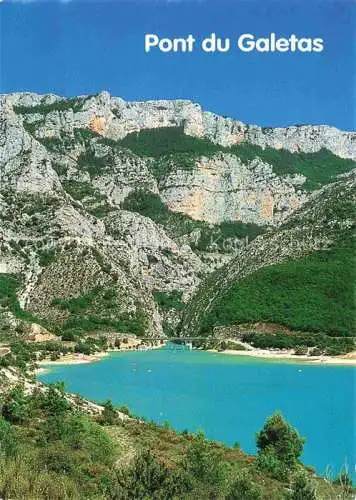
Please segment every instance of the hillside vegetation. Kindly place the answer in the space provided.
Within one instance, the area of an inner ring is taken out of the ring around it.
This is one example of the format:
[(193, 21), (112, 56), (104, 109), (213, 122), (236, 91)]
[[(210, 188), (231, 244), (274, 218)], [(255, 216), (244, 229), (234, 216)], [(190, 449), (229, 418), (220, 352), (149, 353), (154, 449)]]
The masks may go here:
[(351, 247), (321, 251), (303, 258), (285, 263), (266, 267), (255, 272), (242, 281), (231, 286), (219, 299), (215, 304), (205, 320), (205, 328), (223, 324), (254, 322), (268, 322), (283, 325), (295, 330), (325, 332), (337, 336), (352, 334), (354, 326), (355, 308), (353, 292), (356, 278), (354, 263), (354, 251)]
[[(354, 188), (352, 177), (347, 178), (321, 191), (292, 216), (279, 230), (260, 236), (238, 254), (236, 258), (207, 278), (188, 306), (182, 324), (184, 335), (194, 330), (206, 335), (212, 334), (215, 327), (225, 325), (243, 325), (244, 332), (258, 330), (252, 325), (270, 323), (281, 327), (274, 335), (244, 335), (243, 339), (258, 347), (272, 347), (287, 348), (316, 347), (330, 354), (338, 354), (353, 350), (355, 307), (354, 296), (355, 268), (354, 264), (353, 219), (354, 212), (352, 202)], [(290, 331), (287, 335), (284, 328)]]
[(300, 498), (311, 500), (337, 498), (333, 495), (343, 494), (345, 499), (351, 498), (352, 490), (349, 477), (344, 473), (332, 482), (317, 478), (299, 462), (304, 440), (292, 426), (278, 413), (270, 417), (257, 437), (258, 457), (247, 456), (238, 447), (228, 448), (218, 443), (206, 440), (203, 433), (191, 434), (187, 432), (179, 434), (167, 427), (130, 418), (120, 419), (110, 400), (105, 403), (102, 412), (91, 416), (78, 406), (84, 401), (69, 399), (61, 382), (44, 388), (39, 386), (30, 394), (26, 394), (21, 383), (1, 395), (0, 438), (0, 493), (2, 498), (29, 498), (59, 500), (81, 499), (142, 500), (154, 499), (171, 500), (215, 499), (219, 500), (264, 499), (296, 500)]
[(220, 151), (236, 155), (243, 163), (247, 163), (258, 157), (266, 163), (270, 164), (277, 175), (282, 176), (299, 174), (306, 177), (306, 181), (303, 185), (304, 189), (311, 191), (315, 190), (336, 179), (338, 175), (351, 171), (356, 165), (354, 161), (340, 158), (324, 148), (314, 153), (308, 153), (298, 152), (292, 153), (284, 149), (263, 148), (259, 146), (247, 143), (243, 143), (229, 147), (220, 146), (206, 139), (185, 135), (183, 127), (166, 127), (162, 128), (144, 129), (127, 135), (120, 143), (121, 147), (126, 147), (139, 156), (150, 156), (156, 159), (152, 166), (153, 173), (160, 179), (165, 176), (174, 168), (192, 169), (194, 165), (194, 160), (202, 156), (212, 156)]

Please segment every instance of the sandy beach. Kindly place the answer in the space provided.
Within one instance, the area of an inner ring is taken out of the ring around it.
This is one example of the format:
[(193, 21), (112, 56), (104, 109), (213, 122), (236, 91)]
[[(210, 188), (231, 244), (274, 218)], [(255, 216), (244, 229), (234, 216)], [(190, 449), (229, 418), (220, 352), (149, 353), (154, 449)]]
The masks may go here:
[(104, 357), (108, 356), (109, 352), (107, 351), (101, 351), (103, 352), (98, 352), (92, 355), (87, 355), (80, 353), (73, 353), (67, 354), (61, 357), (57, 360), (45, 360), (37, 361), (37, 364), (41, 366), (36, 371), (36, 373), (43, 369), (42, 366), (53, 365), (81, 364), (95, 362), (100, 360)]
[(347, 354), (339, 356), (318, 356), (294, 355), (292, 350), (288, 351), (274, 351), (263, 349), (241, 350), (228, 350), (220, 351), (209, 348), (208, 352), (216, 352), (214, 353), (233, 355), (246, 356), (258, 358), (288, 360), (296, 360), (314, 364), (323, 364), (346, 365), (351, 365), (356, 366), (356, 350)]
[(135, 349), (131, 347), (125, 347), (108, 349), (107, 351), (96, 352), (96, 353), (91, 355), (87, 355), (80, 353), (73, 353), (67, 354), (61, 357), (57, 360), (46, 360), (36, 361), (39, 366), (35, 371), (36, 374), (41, 374), (46, 372), (51, 365), (69, 365), (91, 363), (99, 361), (103, 358), (108, 356), (111, 352), (134, 352), (142, 350), (149, 350), (162, 348), (164, 344), (158, 344), (160, 345), (149, 346), (141, 348)]

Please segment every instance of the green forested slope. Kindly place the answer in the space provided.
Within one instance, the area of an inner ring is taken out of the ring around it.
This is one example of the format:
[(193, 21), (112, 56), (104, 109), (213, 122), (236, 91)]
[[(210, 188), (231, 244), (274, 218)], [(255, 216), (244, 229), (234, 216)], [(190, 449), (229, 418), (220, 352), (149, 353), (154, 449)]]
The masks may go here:
[(277, 323), (294, 329), (308, 331), (321, 331), (336, 335), (349, 335), (353, 332), (355, 315), (354, 292), (355, 275), (354, 252), (351, 246), (318, 252), (300, 259), (263, 268), (252, 274), (242, 281), (234, 284), (215, 303), (205, 321), (205, 327), (217, 325), (260, 321)]
[[(315, 343), (311, 338), (304, 337), (297, 345), (327, 347), (341, 351), (352, 350), (352, 339), (347, 339), (339, 347), (331, 337), (352, 337), (354, 333), (355, 304), (354, 300), (355, 266), (353, 235), (354, 231), (354, 210), (353, 206), (354, 186), (352, 174), (340, 181), (329, 185), (311, 197), (309, 201), (278, 229), (258, 237), (248, 247), (237, 254), (236, 258), (207, 278), (189, 304), (183, 318), (181, 330), (185, 335), (199, 332), (209, 336), (215, 326), (260, 323), (272, 323), (286, 327), (293, 331), (314, 334)], [(293, 347), (295, 342), (286, 345), (278, 342), (278, 346)], [(271, 347), (277, 344), (273, 341)]]

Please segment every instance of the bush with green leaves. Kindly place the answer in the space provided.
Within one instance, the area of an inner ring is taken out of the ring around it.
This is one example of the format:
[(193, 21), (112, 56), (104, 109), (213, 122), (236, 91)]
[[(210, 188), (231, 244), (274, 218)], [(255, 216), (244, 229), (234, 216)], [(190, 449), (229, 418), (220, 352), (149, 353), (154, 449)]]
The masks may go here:
[(251, 479), (246, 472), (240, 472), (233, 482), (226, 497), (226, 500), (260, 500), (263, 498), (262, 493), (260, 486), (254, 483)]
[(262, 430), (256, 435), (256, 441), (258, 452), (258, 465), (260, 469), (265, 470), (276, 476), (284, 477), (298, 465), (300, 457), (302, 453), (305, 440), (299, 434), (283, 417), (280, 413), (276, 413), (268, 418)]
[(18, 449), (18, 440), (15, 432), (11, 424), (7, 421), (4, 418), (0, 417), (0, 459), (9, 458), (16, 456)]
[(305, 471), (299, 471), (294, 477), (292, 483), (291, 489), (291, 493), (286, 496), (286, 499), (291, 500), (317, 500), (316, 487), (313, 481), (309, 477)]
[(104, 408), (102, 414), (102, 422), (105, 424), (109, 425), (113, 425), (117, 420), (117, 413), (115, 408), (111, 400), (109, 399), (103, 404)]
[(187, 472), (200, 481), (216, 485), (220, 485), (226, 481), (227, 473), (226, 464), (221, 459), (213, 444), (206, 440), (205, 435), (201, 432), (199, 432), (193, 437), (184, 462), (184, 467)]
[(101, 426), (85, 415), (77, 414), (70, 414), (64, 419), (61, 439), (64, 444), (75, 450), (81, 450), (88, 458), (94, 462), (96, 461), (108, 465), (113, 465), (115, 457), (114, 447), (109, 435), (105, 432)]
[(72, 408), (66, 396), (64, 382), (57, 382), (53, 383), (47, 385), (47, 390), (41, 393), (37, 394), (37, 403), (39, 407), (43, 410), (49, 415), (54, 415), (56, 416), (61, 415), (67, 412)]
[(19, 385), (14, 388), (6, 397), (2, 409), (2, 414), (5, 419), (10, 422), (16, 424), (21, 425), (27, 422), (31, 418), (32, 414), (32, 409), (29, 404), (28, 399), (25, 395), (23, 386)]
[(185, 472), (178, 469), (170, 470), (159, 461), (150, 450), (144, 449), (137, 454), (132, 465), (125, 469), (117, 472), (117, 482), (113, 487), (114, 491), (111, 493), (113, 498), (126, 498), (132, 500), (138, 500), (159, 499), (166, 500), (174, 498), (181, 498), (182, 494), (187, 492), (192, 488), (191, 479)]

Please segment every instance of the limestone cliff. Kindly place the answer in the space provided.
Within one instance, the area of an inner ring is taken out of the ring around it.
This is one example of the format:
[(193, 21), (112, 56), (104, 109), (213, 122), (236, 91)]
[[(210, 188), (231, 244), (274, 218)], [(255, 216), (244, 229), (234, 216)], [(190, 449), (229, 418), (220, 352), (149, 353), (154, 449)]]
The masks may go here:
[(167, 100), (136, 102), (127, 102), (120, 98), (111, 96), (107, 91), (93, 96), (82, 96), (73, 101), (73, 106), (63, 105), (69, 101), (51, 94), (42, 96), (29, 93), (19, 93), (2, 97), (2, 105), (10, 110), (14, 106), (33, 107), (60, 104), (64, 112), (56, 114), (54, 105), (52, 111), (43, 122), (41, 132), (44, 136), (56, 136), (61, 125), (65, 125), (67, 131), (80, 127), (90, 128), (94, 132), (115, 140), (120, 139), (130, 133), (149, 128), (183, 126), (186, 134), (201, 137), (205, 137), (222, 146), (229, 146), (245, 142), (265, 147), (288, 150), (292, 152), (316, 152), (324, 147), (340, 157), (356, 159), (356, 137), (354, 132), (344, 132), (333, 127), (322, 125), (298, 125), (281, 128), (259, 127), (203, 111), (200, 105), (187, 100)]
[(110, 329), (152, 335), (176, 328), (184, 308), (206, 276), (232, 259), (261, 233), (271, 233), (308, 202), (318, 190), (354, 168), (355, 134), (321, 126), (299, 126), (282, 129), (263, 129), (202, 111), (201, 107), (188, 101), (128, 102), (104, 92), (94, 96), (83, 96), (67, 99), (52, 95), (21, 93), (0, 96), (0, 218), (0, 273), (7, 299), (0, 303), (0, 322), (7, 328), (19, 328), (23, 322), (41, 322), (47, 328), (74, 334), (95, 330)]

